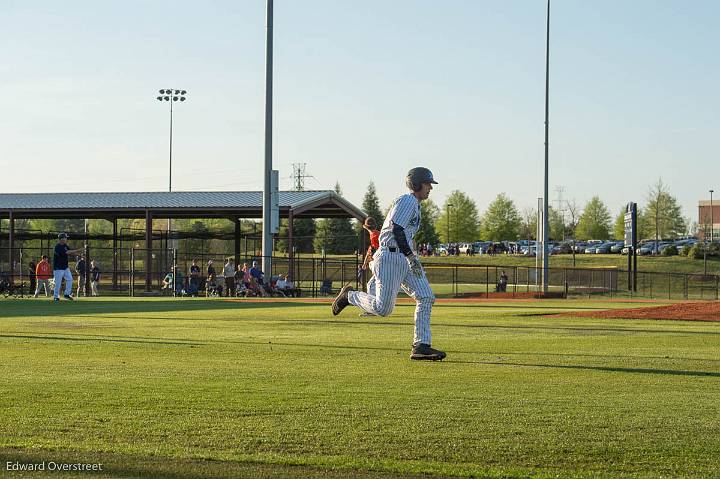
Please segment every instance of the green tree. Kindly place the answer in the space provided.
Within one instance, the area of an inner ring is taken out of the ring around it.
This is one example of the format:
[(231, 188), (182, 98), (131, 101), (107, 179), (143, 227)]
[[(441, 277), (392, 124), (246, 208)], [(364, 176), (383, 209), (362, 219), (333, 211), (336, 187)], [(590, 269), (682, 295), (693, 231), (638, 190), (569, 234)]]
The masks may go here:
[(576, 235), (578, 239), (599, 239), (604, 240), (609, 238), (611, 226), (611, 217), (606, 205), (602, 202), (598, 196), (594, 196), (586, 205), (582, 214), (579, 218), (576, 230)]
[(379, 228), (384, 223), (384, 216), (381, 210), (379, 200), (374, 183), (371, 181), (364, 196), (362, 204), (362, 209), (368, 216), (373, 217), (376, 221)]
[(320, 253), (324, 249), (326, 254), (352, 254), (357, 250), (358, 244), (358, 236), (349, 219), (343, 218), (330, 218), (317, 221), (316, 232), (313, 242), (315, 252)]
[[(447, 198), (441, 210), (435, 223), (435, 228), (443, 242), (473, 242), (478, 239), (479, 231), (479, 216), (477, 208), (473, 200), (464, 193), (458, 190), (454, 190)], [(448, 236), (448, 225), (449, 227), (449, 239)]]
[(415, 236), (414, 241), (415, 245), (428, 243), (436, 246), (441, 241), (435, 227), (436, 222), (440, 215), (440, 211), (437, 205), (432, 200), (428, 199), (420, 203), (421, 213), (421, 219), (418, 232)]
[(503, 193), (500, 193), (496, 198), (489, 206), (483, 217), (481, 230), (483, 239), (492, 241), (513, 240), (517, 238), (521, 230), (522, 221), (514, 202)]
[[(330, 218), (317, 221), (317, 224), (315, 237), (313, 242), (315, 251), (320, 253), (324, 250), (326, 254), (352, 254), (358, 249), (358, 238), (357, 231), (353, 226), (350, 219), (346, 218)], [(339, 183), (336, 183), (335, 190), (338, 195), (342, 196), (342, 192)]]
[[(316, 232), (316, 226), (314, 218), (296, 218), (293, 223), (293, 243), (298, 253), (312, 253), (314, 250), (314, 239)], [(276, 243), (276, 249), (281, 252), (288, 253), (289, 247), (288, 241), (289, 223), (287, 219), (282, 219), (278, 235), (279, 239)]]
[(618, 215), (615, 220), (614, 225), (614, 237), (616, 240), (620, 240), (624, 239), (625, 227), (625, 219), (626, 207), (622, 207)]
[(660, 178), (655, 184), (651, 186), (648, 192), (648, 203), (644, 212), (644, 218), (645, 224), (650, 226), (653, 235), (656, 240), (665, 238), (670, 239), (677, 238), (684, 235), (687, 226), (683, 217), (681, 208), (677, 202), (676, 198), (671, 195), (668, 188)]
[(520, 239), (531, 240), (536, 239), (537, 227), (537, 212), (535, 209), (527, 207), (529, 208), (524, 208), (522, 212), (520, 228), (518, 234)]
[(551, 207), (549, 207), (549, 239), (557, 241), (564, 240), (566, 232), (566, 226), (563, 213)]

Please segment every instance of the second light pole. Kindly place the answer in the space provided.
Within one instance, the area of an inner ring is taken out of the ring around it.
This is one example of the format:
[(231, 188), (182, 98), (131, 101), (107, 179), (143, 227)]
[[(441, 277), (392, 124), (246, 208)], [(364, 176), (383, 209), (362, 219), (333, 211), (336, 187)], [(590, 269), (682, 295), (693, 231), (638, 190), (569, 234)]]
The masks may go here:
[(450, 245), (451, 241), (450, 236), (450, 208), (455, 206), (452, 204), (448, 203), (446, 206), (447, 226), (447, 236), (448, 252)]
[(167, 89), (159, 89), (160, 96), (156, 96), (158, 101), (165, 101), (169, 103), (170, 107), (170, 126), (169, 149), (169, 191), (172, 192), (172, 150), (173, 128), (173, 103), (178, 101), (182, 102), (186, 101), (187, 90)]

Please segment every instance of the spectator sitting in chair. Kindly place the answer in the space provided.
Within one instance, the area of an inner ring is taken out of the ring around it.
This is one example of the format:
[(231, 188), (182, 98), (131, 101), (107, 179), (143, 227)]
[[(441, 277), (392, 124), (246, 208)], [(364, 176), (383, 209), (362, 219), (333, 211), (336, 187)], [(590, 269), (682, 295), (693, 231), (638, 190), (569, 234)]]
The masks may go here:
[(263, 285), (264, 283), (264, 274), (260, 268), (257, 261), (253, 261), (252, 263), (252, 267), (249, 271), (250, 276), (255, 279), (255, 280), (259, 285)]
[(298, 291), (294, 287), (293, 283), (287, 279), (287, 275), (280, 275), (276, 284), (276, 288), (286, 296), (294, 297), (298, 295)]
[(163, 280), (163, 284), (161, 289), (164, 291), (172, 291), (173, 285), (173, 272), (171, 271), (166, 274), (166, 275)]
[(266, 293), (264, 289), (257, 281), (254, 276), (250, 278), (249, 286), (247, 291), (247, 295), (250, 296), (265, 297)]
[(216, 278), (213, 274), (209, 274), (207, 278), (206, 285), (206, 297), (215, 296), (219, 296), (218, 291), (218, 286)]

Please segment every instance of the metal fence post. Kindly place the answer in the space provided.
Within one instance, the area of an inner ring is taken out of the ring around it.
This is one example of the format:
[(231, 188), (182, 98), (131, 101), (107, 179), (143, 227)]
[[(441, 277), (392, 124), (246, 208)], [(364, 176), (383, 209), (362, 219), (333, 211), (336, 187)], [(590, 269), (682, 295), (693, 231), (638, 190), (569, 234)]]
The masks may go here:
[(317, 259), (313, 258), (311, 259), (312, 263), (312, 291), (313, 297), (317, 297), (316, 286), (316, 260)]
[(134, 282), (135, 260), (135, 248), (132, 248), (131, 251), (130, 263), (129, 280), (129, 293), (130, 297), (134, 297)]
[(172, 288), (173, 288), (172, 295), (174, 297), (176, 297), (177, 285), (177, 249), (173, 248), (172, 251), (172, 275), (173, 279)]
[(489, 266), (486, 266), (486, 298), (489, 298)]

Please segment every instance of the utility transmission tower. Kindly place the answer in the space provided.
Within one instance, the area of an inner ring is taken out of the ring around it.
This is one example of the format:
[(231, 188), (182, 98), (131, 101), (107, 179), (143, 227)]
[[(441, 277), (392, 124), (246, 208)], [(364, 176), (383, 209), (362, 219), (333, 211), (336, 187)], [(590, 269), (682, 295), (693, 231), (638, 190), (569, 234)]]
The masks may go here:
[(304, 191), (304, 179), (312, 177), (312, 175), (306, 175), (306, 163), (293, 163), (293, 173), (292, 177), (293, 181), (293, 189), (296, 191)]
[(564, 214), (565, 208), (564, 206), (565, 204), (563, 200), (563, 194), (565, 190), (565, 186), (559, 185), (555, 187), (556, 197), (557, 210), (564, 218)]

